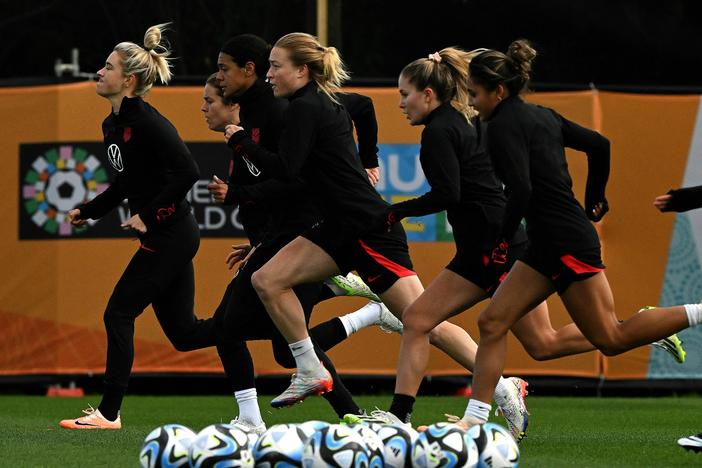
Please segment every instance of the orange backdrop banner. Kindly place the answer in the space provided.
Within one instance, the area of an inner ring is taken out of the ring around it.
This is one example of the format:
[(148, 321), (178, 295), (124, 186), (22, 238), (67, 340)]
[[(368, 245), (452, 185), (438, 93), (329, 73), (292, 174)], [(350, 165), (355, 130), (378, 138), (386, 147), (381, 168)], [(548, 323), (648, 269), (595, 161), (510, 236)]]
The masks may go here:
[[(0, 120), (4, 129), (0, 145), (5, 169), (0, 174), (0, 207), (7, 215), (0, 227), (0, 321), (0, 375), (83, 373), (103, 372), (106, 342), (101, 315), (114, 285), (138, 245), (114, 233), (114, 225), (124, 212), (116, 211), (113, 219), (90, 228), (95, 235), (73, 233), (60, 218), (66, 210), (56, 204), (56, 197), (71, 198), (58, 189), (54, 174), (81, 170), (84, 194), (92, 194), (106, 183), (99, 125), (109, 111), (109, 103), (95, 95), (93, 83), (54, 86), (0, 89)], [(650, 204), (655, 196), (683, 183), (699, 105), (699, 97), (642, 96), (588, 91), (532, 94), (527, 99), (553, 108), (582, 125), (595, 128), (612, 140), (612, 172), (607, 193), (612, 210), (600, 226), (608, 277), (612, 285), (620, 318), (628, 317), (644, 304), (659, 304), (669, 263), (675, 217), (658, 214)], [(391, 202), (423, 192), (427, 185), (418, 166), (419, 128), (409, 126), (398, 108), (397, 89), (355, 89), (373, 98), (378, 118), (383, 181), (378, 190)], [(223, 261), (234, 240), (229, 235), (240, 232), (235, 213), (210, 206), (203, 185), (212, 174), (203, 173), (203, 179), (190, 194), (205, 236), (196, 259), (196, 314), (202, 318), (211, 316), (232, 276)], [(529, 357), (518, 342), (510, 337), (506, 373), (611, 378), (644, 378), (650, 375), (650, 348), (644, 347), (610, 360), (595, 352), (541, 363)], [(214, 173), (228, 156), (220, 136), (208, 131), (199, 110), (203, 90), (196, 87), (155, 88), (147, 99), (171, 120), (200, 161)], [(221, 366), (214, 349), (183, 353), (175, 351), (162, 332), (150, 308), (137, 319), (135, 372), (221, 372)], [(329, 353), (342, 373), (393, 375), (400, 339), (369, 328), (355, 335)], [(413, 260), (421, 280), (427, 285), (452, 257), (454, 249), (445, 217), (437, 216), (405, 220)], [(313, 315), (314, 324), (362, 306), (363, 300), (340, 297), (320, 304)], [(267, 342), (249, 343), (258, 374), (288, 373), (276, 365)], [(576, 195), (582, 199), (587, 168), (584, 154), (567, 153)], [(429, 372), (433, 375), (461, 374), (465, 372), (443, 354), (432, 351)], [(553, 323), (559, 327), (571, 321), (557, 297), (548, 301)], [(477, 337), (476, 317), (483, 303), (454, 320)], [(75, 176), (63, 174), (62, 183), (75, 186)]]

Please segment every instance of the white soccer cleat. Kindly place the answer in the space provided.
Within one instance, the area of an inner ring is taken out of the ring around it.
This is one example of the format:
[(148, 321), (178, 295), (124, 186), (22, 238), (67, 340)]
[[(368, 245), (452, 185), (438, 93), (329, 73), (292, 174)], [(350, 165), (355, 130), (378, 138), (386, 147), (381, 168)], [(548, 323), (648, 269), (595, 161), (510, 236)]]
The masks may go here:
[(508, 398), (504, 406), (497, 406), (496, 414), (501, 413), (505, 419), (509, 430), (515, 441), (519, 442), (525, 437), (529, 421), (529, 415), (524, 398), (528, 395), (528, 383), (522, 379), (517, 377), (511, 377), (507, 379), (511, 385), (507, 385), (508, 393)]
[(702, 433), (694, 435), (678, 439), (677, 443), (686, 450), (690, 450), (696, 453), (702, 451)]
[(399, 425), (411, 428), (411, 423), (402, 421), (393, 413), (376, 408), (376, 410), (371, 411), (370, 415), (365, 413), (360, 415), (350, 414), (345, 415), (343, 419), (345, 424), (369, 424), (373, 423), (382, 424)]
[(380, 302), (379, 297), (364, 283), (362, 279), (352, 272), (345, 276), (339, 275), (329, 278), (323, 282), (338, 296), (346, 296), (363, 297), (375, 302)]
[(403, 330), (403, 325), (401, 321), (393, 314), (389, 310), (382, 302), (376, 302), (380, 307), (379, 318), (373, 324), (378, 326), (381, 330), (387, 333), (395, 333), (402, 334)]
[(322, 394), (333, 390), (333, 380), (331, 374), (321, 365), (321, 376), (310, 376), (297, 374), (293, 374), (289, 387), (281, 394), (272, 400), (270, 404), (275, 408), (279, 408), (289, 406), (301, 402), (309, 396)]
[(263, 434), (267, 429), (265, 423), (262, 423), (258, 425), (255, 425), (248, 421), (237, 417), (235, 419), (231, 420), (230, 425), (242, 430), (242, 431), (255, 434), (259, 436)]

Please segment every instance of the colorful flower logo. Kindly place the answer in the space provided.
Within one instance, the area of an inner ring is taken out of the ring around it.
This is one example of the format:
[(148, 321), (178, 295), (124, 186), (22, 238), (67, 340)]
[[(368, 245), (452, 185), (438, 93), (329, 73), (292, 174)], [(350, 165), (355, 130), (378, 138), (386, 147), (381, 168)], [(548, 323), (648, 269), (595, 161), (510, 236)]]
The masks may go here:
[[(35, 224), (50, 234), (69, 237), (73, 232), (86, 229), (73, 227), (68, 220), (67, 213), (78, 205), (93, 198), (108, 187), (106, 171), (102, 167), (98, 158), (82, 148), (70, 145), (65, 145), (49, 150), (35, 159), (24, 176), (22, 192), (25, 209)], [(90, 224), (95, 224), (91, 219)]]

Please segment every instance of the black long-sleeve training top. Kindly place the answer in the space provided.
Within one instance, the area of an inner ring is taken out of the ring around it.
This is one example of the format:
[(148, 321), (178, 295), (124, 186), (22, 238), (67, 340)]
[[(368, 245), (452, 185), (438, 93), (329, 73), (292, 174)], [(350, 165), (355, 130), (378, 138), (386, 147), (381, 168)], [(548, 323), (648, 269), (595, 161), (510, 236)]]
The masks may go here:
[(131, 216), (138, 214), (148, 229), (152, 230), (169, 224), (190, 212), (190, 205), (185, 199), (186, 194), (199, 177), (199, 170), (189, 151), (173, 125), (154, 108), (139, 97), (131, 98), (124, 97), (118, 114), (112, 113), (105, 119), (102, 126), (105, 147), (112, 171), (115, 175), (113, 182), (103, 193), (79, 207), (83, 219), (99, 219), (127, 198)]
[[(247, 157), (233, 154), (233, 173), (230, 179), (225, 204), (239, 204), (242, 223), (251, 242), (256, 243), (264, 239), (272, 240), (293, 235), (312, 225), (321, 215), (310, 203), (308, 189), (301, 179), (289, 183), (271, 178), (267, 172), (258, 169)], [(275, 98), (270, 85), (262, 81), (258, 81), (235, 101), (241, 105), (240, 124), (255, 142), (272, 152), (276, 152), (284, 124), (283, 115), (289, 100)], [(377, 123), (371, 98), (355, 93), (338, 93), (337, 95), (349, 114), (356, 128), (359, 150), (364, 167), (378, 167)]]
[(377, 141), (378, 127), (374, 106), (371, 98), (357, 93), (347, 92), (338, 92), (335, 95), (341, 104), (345, 107), (351, 118), (355, 127), (358, 144), (358, 151), (362, 164), (365, 169), (375, 168), (379, 166), (377, 153), (378, 153)]
[[(229, 175), (227, 194), (223, 204), (239, 204), (239, 217), (248, 238), (253, 245), (258, 244), (270, 229), (272, 207), (276, 206), (275, 201), (294, 191), (286, 184), (273, 180), (244, 155), (232, 155), (232, 169)], [(283, 116), (288, 103), (284, 100), (275, 98), (271, 86), (262, 80), (258, 80), (234, 101), (240, 104), (240, 126), (244, 128), (255, 142), (273, 152), (277, 151), (283, 125)]]
[(585, 198), (587, 209), (605, 200), (605, 189), (610, 167), (610, 142), (598, 133), (580, 126), (566, 119), (551, 109), (526, 103), (518, 96), (510, 96), (499, 104), (490, 119), (487, 131), (488, 137), (488, 148), (497, 174), (503, 182), (508, 199), (501, 237), (508, 238), (518, 227), (522, 218), (526, 219), (528, 236), (531, 241), (544, 241), (564, 251), (574, 252), (599, 246), (599, 240), (595, 231), (572, 191), (572, 180), (569, 174), (564, 147), (569, 147), (586, 153), (588, 160), (588, 175)]
[(327, 95), (320, 91), (313, 81), (292, 94), (284, 119), (284, 128), (277, 152), (270, 151), (254, 142), (248, 132), (242, 131), (235, 133), (228, 142), (238, 156), (244, 155), (257, 166), (272, 177), (285, 181), (304, 180), (325, 220), (333, 222), (342, 228), (358, 234), (379, 229), (383, 225), (388, 205), (373, 188), (360, 161), (353, 138), (351, 118), (343, 106), (332, 101)]
[(671, 190), (667, 193), (672, 197), (668, 203), (667, 207), (663, 211), (668, 211), (683, 212), (694, 209), (701, 208), (702, 206), (702, 186), (696, 186)]
[(396, 220), (409, 216), (421, 216), (446, 210), (456, 243), (462, 249), (489, 250), (497, 242), (506, 202), (501, 183), (495, 175), (491, 162), (484, 145), (484, 138), (477, 138), (482, 127), (477, 119), (470, 125), (463, 115), (446, 102), (433, 110), (423, 122), (425, 126), (421, 134), (420, 162), (431, 190), (419, 197), (391, 205), (391, 210)]

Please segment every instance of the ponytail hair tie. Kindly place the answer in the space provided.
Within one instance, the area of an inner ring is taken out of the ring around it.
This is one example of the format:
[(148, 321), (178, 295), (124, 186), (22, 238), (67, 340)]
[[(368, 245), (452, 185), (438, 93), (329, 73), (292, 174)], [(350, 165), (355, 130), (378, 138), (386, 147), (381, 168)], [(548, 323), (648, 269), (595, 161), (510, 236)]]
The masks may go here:
[(442, 60), (442, 58), (438, 52), (434, 52), (434, 53), (428, 55), (428, 59), (429, 59), (437, 63), (440, 63)]

